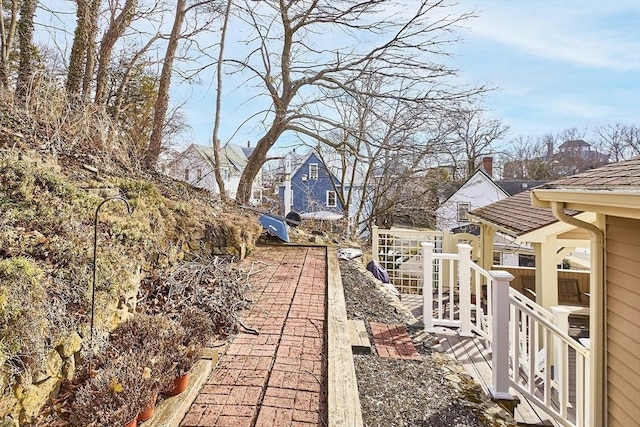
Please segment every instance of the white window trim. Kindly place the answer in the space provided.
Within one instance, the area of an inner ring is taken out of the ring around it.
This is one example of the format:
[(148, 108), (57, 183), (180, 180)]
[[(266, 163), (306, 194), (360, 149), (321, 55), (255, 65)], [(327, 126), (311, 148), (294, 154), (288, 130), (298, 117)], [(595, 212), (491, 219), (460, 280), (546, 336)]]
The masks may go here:
[[(337, 193), (333, 190), (327, 190), (326, 193), (326, 206), (329, 207), (337, 207)], [(332, 204), (330, 204), (330, 199), (329, 197), (331, 193), (333, 193), (334, 203)]]
[(318, 180), (319, 172), (318, 163), (310, 163), (309, 166), (309, 179), (312, 180)]
[[(466, 215), (471, 209), (471, 204), (467, 202), (457, 202), (457, 220), (459, 221), (468, 222)], [(462, 216), (461, 214), (461, 207), (464, 207), (462, 206), (466, 206), (466, 210)]]

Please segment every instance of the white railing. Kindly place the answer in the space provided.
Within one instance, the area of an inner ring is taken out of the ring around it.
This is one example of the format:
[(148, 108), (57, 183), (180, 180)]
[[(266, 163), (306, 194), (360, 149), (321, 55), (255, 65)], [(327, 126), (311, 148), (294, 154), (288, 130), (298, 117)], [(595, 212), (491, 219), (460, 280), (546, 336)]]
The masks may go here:
[(378, 261), (387, 272), (391, 281), (401, 293), (417, 294), (422, 290), (423, 284), (421, 243), (427, 241), (431, 242), (441, 250), (443, 233), (434, 231), (398, 230), (379, 229), (378, 227), (373, 227), (372, 234), (372, 255), (374, 260)]
[(412, 294), (421, 294), (423, 286), (423, 270), (422, 265), (423, 261), (422, 242), (433, 242), (435, 252), (454, 251), (457, 241), (471, 241), (477, 249), (478, 237), (466, 233), (454, 234), (447, 232), (421, 230), (381, 229), (375, 226), (372, 229), (372, 256), (374, 260), (378, 261), (387, 272), (391, 282), (401, 293)]
[(510, 317), (508, 339), (510, 346), (510, 361), (511, 365), (510, 376), (512, 386), (564, 426), (590, 426), (587, 405), (589, 393), (589, 350), (567, 335), (569, 310), (556, 309), (556, 317), (547, 312), (543, 316), (541, 310), (534, 310), (528, 305), (509, 294), (509, 305)]
[(434, 244), (425, 241), (422, 245), (422, 268), (424, 276), (423, 301), (424, 324), (426, 332), (436, 332), (435, 326), (457, 327), (461, 336), (479, 335), (492, 350), (492, 384), (489, 390), (496, 399), (510, 398), (509, 388), (512, 387), (564, 426), (589, 426), (587, 402), (589, 398), (589, 350), (568, 335), (568, 310), (555, 307), (551, 313), (509, 286), (512, 274), (502, 271), (486, 271), (470, 260), (471, 246), (458, 243), (458, 253), (434, 253)]

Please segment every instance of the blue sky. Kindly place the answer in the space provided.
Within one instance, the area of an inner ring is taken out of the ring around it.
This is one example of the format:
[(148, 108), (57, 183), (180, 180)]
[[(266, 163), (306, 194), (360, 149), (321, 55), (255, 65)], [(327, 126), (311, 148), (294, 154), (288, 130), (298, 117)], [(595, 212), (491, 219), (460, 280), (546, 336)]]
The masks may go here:
[[(503, 120), (511, 129), (507, 140), (520, 136), (539, 136), (574, 127), (581, 129), (619, 122), (640, 125), (640, 0), (617, 0), (613, 1), (591, 0), (462, 0), (458, 6), (462, 10), (474, 10), (478, 17), (466, 22), (460, 34), (463, 40), (452, 49), (453, 56), (450, 65), (460, 70), (460, 82), (485, 84), (498, 88), (485, 96), (485, 106), (490, 117)], [(201, 87), (175, 88), (184, 94), (188, 93), (187, 114), (193, 127), (191, 137), (195, 143), (208, 144), (210, 140), (214, 90), (204, 83)], [(242, 116), (242, 106), (225, 111), (220, 137), (224, 141), (229, 138)], [(235, 143), (254, 142), (258, 133), (243, 131), (234, 138)], [(237, 102), (229, 98), (222, 108)], [(241, 96), (242, 88), (234, 90), (234, 96)], [(225, 92), (233, 89), (226, 83)]]
[(470, 81), (486, 82), (500, 89), (487, 96), (486, 103), (493, 117), (500, 119), (511, 126), (511, 136), (535, 136), (550, 132), (554, 133), (570, 127), (583, 128), (618, 122), (640, 125), (640, 0), (599, 1), (560, 0), (532, 1), (480, 0), (461, 2), (466, 7), (473, 7), (479, 17), (468, 23), (469, 29), (463, 32), (465, 40), (456, 50), (455, 63), (464, 78)]
[[(452, 57), (449, 64), (460, 71), (460, 83), (485, 84), (498, 88), (485, 96), (485, 105), (491, 118), (500, 119), (512, 128), (507, 140), (520, 136), (539, 136), (573, 127), (580, 129), (619, 122), (640, 125), (640, 0), (460, 0), (460, 10), (477, 12), (477, 18), (465, 22), (459, 34), (463, 40), (451, 48)], [(183, 110), (192, 129), (182, 145), (189, 143), (210, 144), (215, 100), (214, 73), (210, 70), (201, 76), (201, 83), (183, 83), (174, 77), (172, 85), (172, 105), (183, 104)], [(254, 144), (261, 131), (246, 126), (235, 135), (234, 130), (256, 109), (247, 107), (247, 103), (254, 103), (247, 96), (241, 84), (225, 80), (220, 140), (244, 144), (248, 139)], [(75, 24), (73, 12), (63, 0), (52, 0), (62, 10), (71, 12), (63, 19), (67, 34), (72, 34)], [(284, 144), (295, 140), (290, 135), (282, 139)], [(40, 33), (52, 43), (51, 35)], [(55, 25), (63, 25), (56, 19)], [(41, 15), (45, 24), (48, 19)]]

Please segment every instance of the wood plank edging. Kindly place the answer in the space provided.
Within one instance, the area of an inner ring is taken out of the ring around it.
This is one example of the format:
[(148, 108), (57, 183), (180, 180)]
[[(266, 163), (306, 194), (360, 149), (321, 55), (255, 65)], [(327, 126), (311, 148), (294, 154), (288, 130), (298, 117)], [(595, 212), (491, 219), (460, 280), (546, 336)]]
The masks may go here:
[(140, 427), (178, 427), (198, 395), (199, 392), (209, 378), (219, 359), (218, 351), (209, 352), (207, 358), (203, 358), (197, 361), (190, 372), (190, 380), (187, 389), (182, 393), (176, 396), (165, 398), (157, 405), (153, 417), (148, 420), (139, 424)]
[(358, 427), (363, 426), (363, 422), (349, 332), (347, 321), (346, 307), (340, 270), (335, 247), (328, 246), (327, 251), (327, 319), (328, 343), (328, 382), (327, 387), (328, 427)]

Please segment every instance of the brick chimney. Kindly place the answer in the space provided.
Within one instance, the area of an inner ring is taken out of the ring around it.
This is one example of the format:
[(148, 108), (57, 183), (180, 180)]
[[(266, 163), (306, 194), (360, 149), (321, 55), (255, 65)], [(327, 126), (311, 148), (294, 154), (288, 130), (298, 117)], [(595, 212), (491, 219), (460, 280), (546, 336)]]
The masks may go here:
[(485, 172), (491, 177), (492, 177), (493, 169), (493, 157), (483, 157), (482, 160), (482, 167)]

